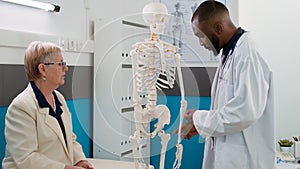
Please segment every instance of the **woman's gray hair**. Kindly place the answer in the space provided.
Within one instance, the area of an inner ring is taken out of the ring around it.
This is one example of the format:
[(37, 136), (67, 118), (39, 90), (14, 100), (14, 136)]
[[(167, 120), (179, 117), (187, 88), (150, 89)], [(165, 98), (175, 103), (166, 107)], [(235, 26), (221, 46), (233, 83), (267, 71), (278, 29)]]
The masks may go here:
[(40, 78), (41, 77), (38, 68), (38, 67), (40, 63), (50, 62), (53, 57), (54, 56), (62, 52), (62, 48), (55, 44), (54, 43), (37, 41), (34, 41), (30, 43), (25, 52), (24, 61), (24, 66), (26, 74), (28, 81), (33, 81)]

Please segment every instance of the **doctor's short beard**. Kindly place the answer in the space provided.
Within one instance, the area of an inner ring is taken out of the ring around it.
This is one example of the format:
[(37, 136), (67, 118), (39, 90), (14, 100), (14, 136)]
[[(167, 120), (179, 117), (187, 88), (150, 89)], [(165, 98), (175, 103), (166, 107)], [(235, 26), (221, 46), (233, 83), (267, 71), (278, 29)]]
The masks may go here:
[(215, 56), (218, 56), (221, 50), (221, 48), (219, 46), (219, 38), (214, 34), (212, 34), (211, 39), (211, 43), (214, 48), (215, 49), (212, 49), (213, 52)]

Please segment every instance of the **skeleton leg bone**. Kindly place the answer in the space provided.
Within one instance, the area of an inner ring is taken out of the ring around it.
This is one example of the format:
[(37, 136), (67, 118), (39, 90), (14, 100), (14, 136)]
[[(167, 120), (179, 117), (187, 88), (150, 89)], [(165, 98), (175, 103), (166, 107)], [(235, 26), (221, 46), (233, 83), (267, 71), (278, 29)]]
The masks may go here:
[(165, 155), (167, 147), (167, 145), (170, 139), (170, 134), (165, 134), (165, 133), (162, 129), (158, 134), (158, 135), (161, 139), (161, 145), (162, 145), (160, 157), (160, 169), (164, 169)]
[(142, 155), (140, 150), (141, 146), (141, 138), (138, 138), (137, 135), (137, 130), (134, 134), (134, 136), (130, 136), (129, 139), (133, 146), (133, 156), (135, 163), (135, 169), (140, 169), (140, 167), (139, 166), (142, 161)]

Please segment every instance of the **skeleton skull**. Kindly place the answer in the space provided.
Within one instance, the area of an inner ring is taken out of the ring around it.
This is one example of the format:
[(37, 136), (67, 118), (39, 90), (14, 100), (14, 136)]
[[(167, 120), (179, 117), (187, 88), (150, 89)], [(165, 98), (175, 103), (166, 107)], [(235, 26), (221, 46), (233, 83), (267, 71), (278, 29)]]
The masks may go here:
[(168, 21), (168, 11), (165, 5), (161, 3), (157, 2), (153, 2), (148, 4), (143, 8), (143, 18), (146, 23), (150, 25), (150, 29), (152, 33), (159, 34), (163, 34), (166, 22)]

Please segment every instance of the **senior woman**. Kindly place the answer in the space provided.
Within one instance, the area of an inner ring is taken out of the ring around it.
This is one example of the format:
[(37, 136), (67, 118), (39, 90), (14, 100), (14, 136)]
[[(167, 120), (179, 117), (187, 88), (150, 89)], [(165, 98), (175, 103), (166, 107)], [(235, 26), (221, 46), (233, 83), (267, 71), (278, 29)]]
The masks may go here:
[(24, 64), (26, 75), (29, 82), (27, 88), (16, 97), (10, 105), (7, 111), (5, 123), (6, 153), (2, 163), (3, 169), (94, 169), (86, 159), (81, 146), (76, 140), (76, 136), (72, 131), (72, 126), (71, 115), (66, 104), (66, 102), (62, 94), (55, 90), (65, 82), (65, 74), (69, 70), (62, 56), (60, 47), (52, 43), (35, 41), (30, 43), (25, 53)]

